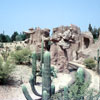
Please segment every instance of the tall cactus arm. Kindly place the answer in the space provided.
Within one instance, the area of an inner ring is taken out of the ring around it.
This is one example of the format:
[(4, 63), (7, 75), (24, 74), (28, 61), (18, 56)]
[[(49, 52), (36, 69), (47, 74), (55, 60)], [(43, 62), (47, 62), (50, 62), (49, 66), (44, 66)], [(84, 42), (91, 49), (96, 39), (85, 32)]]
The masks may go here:
[(42, 68), (42, 64), (44, 61), (43, 57), (44, 51), (44, 41), (42, 39), (41, 50), (41, 66)]
[(48, 100), (49, 98), (48, 97), (49, 93), (48, 95), (47, 90), (46, 92), (44, 89), (43, 94), (42, 100)]
[(44, 66), (42, 66), (42, 93), (43, 95), (43, 91), (47, 91), (48, 95), (49, 93), (49, 99), (51, 95), (51, 78), (50, 65), (50, 54), (47, 50), (44, 54)]
[(97, 51), (97, 73), (100, 74), (99, 69), (100, 71), (99, 66), (99, 59), (100, 61), (99, 56), (99, 48)]
[(68, 87), (64, 87), (64, 100), (69, 100), (68, 95)]
[(43, 96), (39, 94), (35, 88), (34, 76), (32, 75), (29, 81), (29, 82), (31, 86), (32, 92), (36, 95), (41, 97)]
[(36, 63), (37, 57), (36, 52), (33, 52), (32, 57), (32, 73), (34, 77), (34, 81), (36, 85), (36, 69), (37, 71)]
[(23, 93), (26, 99), (29, 100), (33, 100), (29, 94), (29, 93), (26, 87), (23, 85), (22, 88)]
[(55, 94), (55, 85), (52, 84), (51, 87), (51, 95)]

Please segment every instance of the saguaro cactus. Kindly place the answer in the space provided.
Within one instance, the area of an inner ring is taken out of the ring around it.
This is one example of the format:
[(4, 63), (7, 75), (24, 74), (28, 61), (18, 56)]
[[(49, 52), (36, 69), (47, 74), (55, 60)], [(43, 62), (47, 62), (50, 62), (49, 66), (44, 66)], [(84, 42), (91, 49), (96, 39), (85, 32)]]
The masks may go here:
[(29, 100), (33, 100), (29, 94), (29, 92), (28, 92), (26, 87), (23, 85), (22, 88), (22, 90), (26, 99)]
[(97, 51), (97, 57), (94, 57), (94, 58), (97, 62), (97, 73), (100, 74), (99, 62), (100, 62), (99, 52), (99, 48)]
[[(36, 70), (32, 69), (32, 75), (29, 81), (31, 86), (31, 88), (34, 94), (41, 97), (42, 96), (42, 100), (48, 100), (52, 94), (53, 95), (55, 92), (55, 87), (53, 84), (51, 87), (51, 71), (49, 70), (51, 70), (50, 66), (51, 66), (50, 62), (51, 62), (50, 58), (50, 54), (47, 50), (44, 54), (43, 58), (44, 60), (44, 64), (42, 64), (42, 95), (39, 94), (36, 90), (35, 87), (35, 80)], [(31, 100), (32, 99), (29, 94), (25, 86), (23, 87), (25, 88), (22, 88), (24, 94), (27, 100)], [(32, 63), (34, 64), (33, 67), (34, 68), (36, 68), (36, 53), (33, 53), (33, 56), (32, 56), (34, 59)]]
[(36, 52), (33, 52), (32, 57), (32, 74), (34, 77), (34, 81), (36, 85), (36, 69), (37, 71), (36, 63), (37, 57)]
[(49, 93), (48, 98), (50, 98), (51, 94), (51, 75), (50, 62), (50, 54), (47, 50), (44, 55), (44, 66), (42, 66), (42, 93), (43, 95), (43, 91), (47, 91), (48, 95)]
[(42, 39), (41, 50), (41, 66), (42, 68), (42, 64), (44, 60), (43, 61), (44, 49), (44, 41)]

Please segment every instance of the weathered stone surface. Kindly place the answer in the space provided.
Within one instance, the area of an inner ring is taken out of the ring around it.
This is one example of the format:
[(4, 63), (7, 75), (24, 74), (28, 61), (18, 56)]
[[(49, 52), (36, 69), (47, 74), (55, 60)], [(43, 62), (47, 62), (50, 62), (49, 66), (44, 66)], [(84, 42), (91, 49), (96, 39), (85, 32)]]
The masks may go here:
[(51, 54), (51, 63), (54, 65), (56, 65), (59, 71), (66, 71), (64, 70), (68, 68), (67, 67), (68, 61), (70, 61), (77, 58), (77, 52), (80, 48), (80, 44), (79, 46), (80, 42), (81, 42), (79, 37), (81, 33), (80, 29), (76, 26), (72, 25), (71, 26), (67, 27), (69, 26), (64, 26), (58, 27), (53, 29), (53, 32), (51, 40), (53, 43), (51, 46), (50, 50)]
[(83, 44), (82, 45), (82, 49), (86, 49), (87, 48), (92, 44), (94, 43), (93, 36), (91, 32), (82, 32), (81, 36), (82, 35), (81, 37), (83, 38), (81, 39)]
[(26, 33), (29, 37), (28, 41), (29, 41), (28, 45), (31, 45), (31, 49), (32, 48), (34, 47), (37, 52), (40, 52), (41, 50), (41, 42), (43, 38), (45, 44), (44, 47), (46, 50), (48, 47), (47, 45), (49, 40), (50, 42), (51, 40), (52, 44), (50, 48), (51, 56), (51, 64), (56, 66), (57, 68), (60, 72), (64, 71), (68, 72), (68, 68), (67, 65), (69, 61), (76, 60), (80, 57), (81, 57), (82, 53), (83, 50), (87, 48), (92, 44), (93, 44), (93, 37), (91, 33), (89, 32), (83, 32), (82, 34), (80, 28), (74, 25), (70, 25), (72, 26), (64, 26), (58, 27), (53, 29), (53, 33), (51, 37), (49, 37), (50, 31), (49, 29), (42, 29), (38, 28), (32, 29), (34, 28), (29, 29), (29, 31), (27, 32), (23, 32)]
[(73, 60), (77, 60), (80, 56), (80, 53), (82, 53), (81, 49), (82, 50), (83, 50), (87, 48), (92, 44), (93, 44), (93, 37), (91, 33), (89, 32), (81, 33), (80, 28), (74, 25), (70, 25), (72, 26), (64, 26), (58, 27), (53, 29), (53, 32), (51, 40), (51, 41), (55, 44), (51, 45), (51, 50), (50, 48), (51, 54), (51, 61), (53, 65), (56, 65), (59, 71), (67, 71), (68, 73), (67, 66), (68, 62)]
[[(41, 46), (42, 38), (44, 40), (45, 44), (50, 40), (49, 33), (50, 35), (50, 29), (44, 28), (46, 29), (42, 29), (38, 27), (34, 29), (32, 28), (28, 30), (30, 31), (27, 31), (23, 32), (27, 35), (28, 39), (24, 41), (27, 42), (30, 47), (30, 49), (34, 50), (35, 48), (36, 52), (40, 52), (41, 50)], [(46, 48), (46, 45), (43, 46)]]

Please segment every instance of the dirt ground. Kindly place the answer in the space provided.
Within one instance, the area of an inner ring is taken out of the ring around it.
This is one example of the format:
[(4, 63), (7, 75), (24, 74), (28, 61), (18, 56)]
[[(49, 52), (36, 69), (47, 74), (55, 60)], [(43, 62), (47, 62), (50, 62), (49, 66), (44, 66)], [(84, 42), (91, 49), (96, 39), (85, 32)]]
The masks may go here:
[[(6, 85), (1, 85), (0, 88), (0, 100), (26, 100), (22, 92), (22, 88), (21, 88), (23, 84), (26, 86), (29, 92), (33, 99), (37, 99), (40, 98), (36, 96), (32, 93), (29, 83), (29, 79), (31, 75), (31, 67), (19, 65), (20, 66), (17, 66), (15, 70), (12, 75), (13, 75), (14, 79), (16, 82), (13, 83), (15, 84), (10, 85), (8, 85), (4, 86)], [(53, 79), (53, 84), (55, 84), (56, 90), (57, 91), (61, 88), (67, 85), (72, 78), (70, 74), (58, 73), (57, 76), (57, 78)], [(42, 90), (41, 88), (41, 85), (38, 86), (37, 84), (36, 88), (40, 94)], [(38, 82), (41, 82), (41, 78), (39, 76), (37, 79)]]

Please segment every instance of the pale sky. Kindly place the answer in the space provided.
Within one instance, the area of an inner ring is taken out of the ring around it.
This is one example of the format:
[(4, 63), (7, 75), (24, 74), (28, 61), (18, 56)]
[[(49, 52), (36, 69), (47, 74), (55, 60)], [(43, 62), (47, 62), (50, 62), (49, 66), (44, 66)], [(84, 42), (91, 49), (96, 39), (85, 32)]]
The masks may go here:
[(67, 25), (74, 24), (80, 27), (82, 31), (87, 31), (88, 29), (88, 24), (91, 23), (93, 27), (100, 27), (100, 0), (0, 0), (0, 33), (3, 32), (4, 29), (5, 33), (6, 34), (11, 35), (15, 31), (16, 31), (20, 32), (25, 31), (32, 27), (34, 28), (39, 26), (41, 28), (50, 28), (52, 31), (52, 28), (57, 27), (63, 25)]

